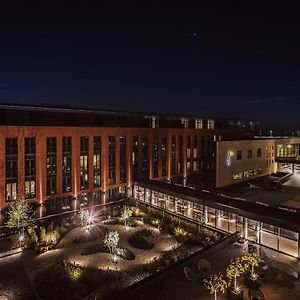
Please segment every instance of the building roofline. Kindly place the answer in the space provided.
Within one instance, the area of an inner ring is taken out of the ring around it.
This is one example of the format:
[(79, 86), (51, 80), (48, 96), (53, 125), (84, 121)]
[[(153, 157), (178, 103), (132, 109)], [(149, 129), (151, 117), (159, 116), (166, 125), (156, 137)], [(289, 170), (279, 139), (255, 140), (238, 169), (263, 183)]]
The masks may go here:
[(208, 116), (192, 115), (185, 114), (165, 113), (150, 112), (134, 111), (128, 111), (116, 110), (93, 108), (88, 108), (76, 107), (65, 105), (60, 105), (54, 104), (56, 105), (31, 104), (9, 103), (2, 102), (4, 103), (0, 103), (0, 108), (9, 109), (34, 110), (55, 111), (59, 112), (72, 113), (79, 113), (106, 114), (131, 115), (150, 116), (154, 116), (174, 118), (189, 118), (210, 119), (222, 121), (237, 121), (252, 122), (246, 119), (228, 118), (224, 118)]

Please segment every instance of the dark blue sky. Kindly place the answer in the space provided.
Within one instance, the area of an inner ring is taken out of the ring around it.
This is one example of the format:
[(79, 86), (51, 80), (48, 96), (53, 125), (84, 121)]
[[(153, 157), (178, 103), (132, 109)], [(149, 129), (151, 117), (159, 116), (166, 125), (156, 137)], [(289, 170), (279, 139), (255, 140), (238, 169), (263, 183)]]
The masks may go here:
[(219, 1), (195, 1), (193, 5), (184, 0), (181, 4), (141, 4), (120, 4), (113, 2), (109, 5), (101, 1), (80, 1), (76, 4), (61, 4), (42, 1), (40, 6), (12, 4), (0, 7), (0, 102), (11, 103), (52, 104), (122, 110), (167, 112), (256, 119), (263, 121), (300, 127), (298, 113), (300, 105), (300, 27), (296, 8), (283, 1), (278, 7), (263, 1)]

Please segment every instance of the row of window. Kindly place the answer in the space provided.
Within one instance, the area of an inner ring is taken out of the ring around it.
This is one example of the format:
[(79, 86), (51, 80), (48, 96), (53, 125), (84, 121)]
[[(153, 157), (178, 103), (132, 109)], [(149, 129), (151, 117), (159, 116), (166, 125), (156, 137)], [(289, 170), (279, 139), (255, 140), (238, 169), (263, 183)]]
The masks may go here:
[[(243, 154), (242, 150), (237, 150), (237, 160), (241, 160), (243, 158)], [(253, 157), (253, 153), (252, 149), (248, 149), (247, 152), (247, 158), (249, 159)], [(256, 151), (256, 157), (260, 157), (262, 156), (262, 152), (261, 148), (258, 148)]]
[[(10, 201), (16, 199), (18, 191), (18, 138), (6, 138), (6, 201)], [(25, 139), (25, 199), (36, 198), (36, 140), (33, 136)], [(46, 192), (48, 196), (57, 194), (57, 137), (46, 137)], [(62, 137), (62, 193), (72, 192), (72, 137)], [(80, 138), (80, 190), (84, 190), (89, 188), (89, 137), (85, 136)], [(101, 187), (101, 137), (96, 135), (93, 139), (93, 188)], [(112, 185), (116, 184), (116, 137), (110, 135), (109, 140), (109, 173), (108, 184)], [(120, 136), (120, 183), (126, 183), (126, 136)]]

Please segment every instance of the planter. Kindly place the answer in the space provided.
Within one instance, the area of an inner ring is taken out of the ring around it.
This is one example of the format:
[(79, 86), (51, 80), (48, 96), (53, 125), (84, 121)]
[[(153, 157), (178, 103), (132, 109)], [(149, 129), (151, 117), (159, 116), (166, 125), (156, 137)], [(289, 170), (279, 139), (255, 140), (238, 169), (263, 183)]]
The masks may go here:
[(256, 278), (252, 278), (251, 273), (252, 272), (247, 272), (244, 276), (244, 284), (251, 289), (257, 289), (261, 286), (261, 282), (258, 276), (258, 274)]
[(233, 286), (230, 286), (227, 290), (227, 296), (229, 300), (243, 300), (243, 290), (240, 290), (238, 293), (235, 291)]

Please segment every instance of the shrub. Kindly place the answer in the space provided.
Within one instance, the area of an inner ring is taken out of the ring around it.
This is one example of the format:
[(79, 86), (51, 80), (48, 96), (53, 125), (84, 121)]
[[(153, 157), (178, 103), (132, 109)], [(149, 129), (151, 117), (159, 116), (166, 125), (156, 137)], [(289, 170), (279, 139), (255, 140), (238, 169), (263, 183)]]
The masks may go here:
[(130, 236), (128, 239), (129, 244), (136, 248), (145, 250), (148, 249), (152, 249), (154, 245), (153, 243), (147, 240), (144, 236), (140, 234), (140, 231), (139, 231)]
[(108, 249), (103, 245), (91, 245), (84, 249), (81, 253), (81, 255), (89, 255), (97, 253), (109, 253)]
[[(91, 245), (81, 252), (81, 255), (89, 255), (97, 253), (109, 253), (109, 249), (105, 246), (103, 245)], [(125, 260), (134, 260), (135, 256), (133, 253), (133, 252), (126, 248), (121, 247), (117, 247), (119, 248), (116, 248), (115, 254)]]
[(154, 232), (150, 229), (143, 229), (139, 231), (139, 235), (140, 235), (147, 238), (148, 237), (150, 237), (153, 233)]
[[(117, 217), (116, 216), (115, 221), (114, 223), (113, 221), (108, 223), (109, 224), (119, 224), (123, 225), (125, 224), (125, 220), (121, 217)], [(127, 220), (126, 225), (130, 227), (136, 227), (138, 225), (136, 221), (132, 219), (128, 219), (130, 220)]]
[(219, 234), (207, 228), (203, 227), (201, 227), (198, 233), (199, 236), (204, 239), (207, 238), (208, 238), (212, 241), (215, 242), (219, 240), (220, 238)]
[(83, 233), (79, 236), (76, 237), (73, 242), (76, 244), (82, 243), (90, 241), (97, 239), (102, 239), (107, 231), (107, 228), (103, 226), (99, 225), (94, 225), (90, 227), (89, 231)]
[(135, 258), (135, 254), (134, 256), (133, 252), (126, 248), (120, 247), (119, 246), (116, 250), (116, 255), (120, 257), (125, 260), (134, 260)]
[(44, 299), (81, 299), (87, 296), (92, 291), (98, 287), (111, 282), (114, 281), (114, 273), (110, 271), (105, 271), (92, 268), (86, 268), (66, 262), (60, 262), (52, 264), (37, 275), (34, 281), (36, 284), (36, 289), (39, 295)]

